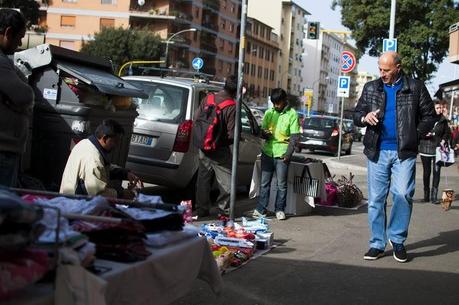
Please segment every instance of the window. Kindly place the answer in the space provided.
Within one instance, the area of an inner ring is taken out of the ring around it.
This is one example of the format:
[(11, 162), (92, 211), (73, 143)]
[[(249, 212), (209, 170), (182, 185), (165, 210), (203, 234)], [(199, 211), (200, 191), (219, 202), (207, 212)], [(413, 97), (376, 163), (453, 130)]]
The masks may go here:
[(101, 0), (101, 4), (110, 4), (114, 5), (116, 4), (116, 0)]
[(148, 98), (143, 99), (141, 98), (132, 98), (138, 107), (137, 110), (140, 118), (146, 119), (152, 121), (179, 122), (184, 115), (185, 115), (189, 92), (189, 89), (179, 87), (170, 85), (159, 84), (143, 81), (133, 81), (136, 87), (141, 89), (148, 94)]
[(258, 67), (258, 71), (257, 75), (260, 79), (262, 76), (263, 72), (263, 68), (262, 67)]
[(264, 87), (263, 90), (263, 94), (262, 95), (263, 97), (267, 97), (267, 87)]
[(251, 64), (251, 76), (255, 76), (256, 67), (255, 64)]
[(260, 26), (260, 36), (263, 37), (264, 37), (265, 33), (265, 28), (262, 26)]
[(230, 22), (229, 27), (230, 32), (233, 32), (234, 28), (234, 24), (232, 22), (231, 24)]
[(247, 110), (244, 105), (242, 108), (241, 106), (241, 123), (242, 131), (244, 131), (252, 133), (252, 129), (251, 125), (250, 118), (248, 115), (248, 110)]
[(264, 56), (264, 48), (262, 47), (260, 47), (259, 58), (263, 58)]
[(222, 20), (221, 23), (221, 29), (225, 29), (226, 24), (225, 20)]
[(100, 29), (110, 27), (114, 27), (115, 23), (115, 20), (113, 19), (105, 18), (101, 18), (100, 21)]
[(268, 79), (269, 75), (269, 70), (270, 69), (266, 68), (264, 70), (264, 79)]
[(251, 51), (251, 43), (249, 42), (247, 42), (246, 51), (249, 55)]
[(74, 16), (61, 16), (61, 27), (75, 27), (76, 21), (76, 17)]
[(58, 42), (60, 47), (72, 50), (75, 50), (75, 45), (74, 41), (68, 41), (62, 40)]
[(62, 2), (67, 3), (75, 3), (79, 0), (62, 0)]

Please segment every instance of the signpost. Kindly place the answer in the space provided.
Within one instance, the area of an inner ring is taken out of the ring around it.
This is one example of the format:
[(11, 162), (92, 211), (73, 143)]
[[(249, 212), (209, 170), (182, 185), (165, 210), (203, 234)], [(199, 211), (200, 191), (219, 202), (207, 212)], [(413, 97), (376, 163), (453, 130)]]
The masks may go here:
[(197, 57), (192, 60), (192, 67), (199, 72), (199, 70), (203, 67), (204, 63), (203, 59), (199, 57)]
[[(338, 158), (339, 160), (341, 155), (342, 139), (343, 120), (344, 110), (344, 98), (349, 97), (350, 85), (350, 76), (339, 76), (338, 81), (337, 96), (342, 98), (341, 99), (340, 119), (339, 126), (339, 131), (338, 154)], [(352, 71), (355, 67), (357, 62), (355, 57), (353, 53), (349, 51), (342, 51), (340, 60), (341, 66), (341, 73), (348, 73)]]
[(388, 51), (392, 51), (397, 52), (397, 39), (384, 39), (383, 42), (383, 53)]

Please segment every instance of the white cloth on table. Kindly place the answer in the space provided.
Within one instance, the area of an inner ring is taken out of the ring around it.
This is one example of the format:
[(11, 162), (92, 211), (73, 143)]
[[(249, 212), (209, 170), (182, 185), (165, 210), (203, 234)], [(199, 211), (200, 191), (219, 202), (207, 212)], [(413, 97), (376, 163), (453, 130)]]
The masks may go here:
[(164, 231), (156, 233), (147, 234), (146, 245), (153, 247), (163, 247), (167, 245), (175, 243), (184, 239), (192, 238), (198, 235), (199, 229), (192, 225), (186, 224), (183, 229), (184, 230), (178, 231)]
[(54, 302), (55, 304), (78, 305), (105, 305), (105, 289), (107, 284), (105, 280), (91, 273), (82, 267), (77, 253), (70, 249), (64, 248), (59, 250), (59, 263), (57, 270), (55, 282), (56, 288)]

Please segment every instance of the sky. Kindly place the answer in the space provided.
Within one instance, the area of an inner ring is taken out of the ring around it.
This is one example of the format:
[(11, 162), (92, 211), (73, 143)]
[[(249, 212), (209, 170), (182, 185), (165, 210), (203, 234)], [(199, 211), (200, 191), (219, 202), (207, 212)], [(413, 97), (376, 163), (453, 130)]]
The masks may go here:
[[(321, 28), (336, 30), (349, 30), (341, 24), (341, 16), (339, 6), (334, 12), (331, 8), (331, 0), (314, 1), (308, 0), (295, 0), (296, 3), (308, 11), (312, 15), (308, 17), (308, 21), (319, 21)], [(443, 63), (439, 65), (438, 70), (434, 75), (432, 79), (429, 83), (425, 83), (432, 96), (436, 92), (439, 84), (447, 82), (459, 78), (459, 65), (449, 63), (446, 59)], [(358, 71), (365, 71), (373, 74), (378, 75), (377, 58), (365, 55), (359, 60)]]

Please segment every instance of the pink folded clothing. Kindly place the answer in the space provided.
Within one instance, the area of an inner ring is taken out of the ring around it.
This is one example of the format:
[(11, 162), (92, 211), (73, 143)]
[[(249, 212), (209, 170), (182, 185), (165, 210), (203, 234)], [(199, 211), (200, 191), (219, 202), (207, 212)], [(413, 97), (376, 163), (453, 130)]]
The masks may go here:
[(41, 279), (48, 272), (48, 256), (46, 251), (35, 249), (29, 249), (18, 253), (10, 254), (0, 253), (0, 300), (3, 300), (29, 285)]

